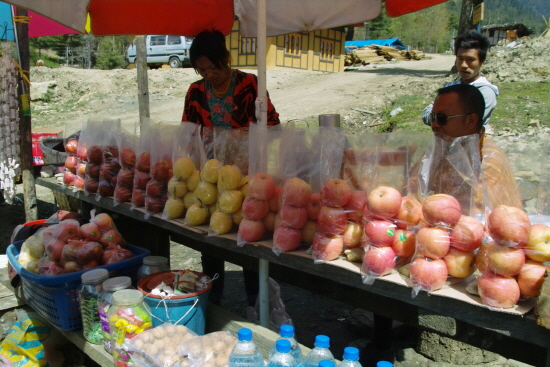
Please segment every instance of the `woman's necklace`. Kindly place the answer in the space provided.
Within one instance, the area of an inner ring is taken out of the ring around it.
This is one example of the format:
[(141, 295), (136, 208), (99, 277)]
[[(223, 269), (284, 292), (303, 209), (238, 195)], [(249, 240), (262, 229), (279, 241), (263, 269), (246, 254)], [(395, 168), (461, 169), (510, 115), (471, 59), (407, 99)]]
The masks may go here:
[(227, 82), (227, 85), (224, 91), (221, 92), (217, 90), (214, 86), (213, 84), (212, 87), (216, 95), (220, 96), (224, 96), (227, 92), (230, 86), (231, 82), (231, 75), (233, 74), (230, 74), (230, 76)]

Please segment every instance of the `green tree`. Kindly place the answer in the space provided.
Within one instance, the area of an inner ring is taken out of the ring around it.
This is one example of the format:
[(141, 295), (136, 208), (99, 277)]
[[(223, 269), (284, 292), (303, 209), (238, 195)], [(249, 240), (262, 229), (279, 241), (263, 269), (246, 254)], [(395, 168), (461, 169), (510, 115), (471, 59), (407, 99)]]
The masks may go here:
[(382, 39), (393, 38), (392, 32), (390, 28), (392, 23), (392, 19), (387, 15), (384, 4), (383, 3), (381, 13), (379, 17), (370, 21), (368, 24), (368, 39)]
[(125, 49), (128, 43), (128, 36), (109, 36), (107, 37), (102, 37), (99, 41), (97, 53), (95, 58), (96, 62), (95, 66), (100, 69), (106, 70), (108, 69), (123, 68), (128, 64), (125, 60)]

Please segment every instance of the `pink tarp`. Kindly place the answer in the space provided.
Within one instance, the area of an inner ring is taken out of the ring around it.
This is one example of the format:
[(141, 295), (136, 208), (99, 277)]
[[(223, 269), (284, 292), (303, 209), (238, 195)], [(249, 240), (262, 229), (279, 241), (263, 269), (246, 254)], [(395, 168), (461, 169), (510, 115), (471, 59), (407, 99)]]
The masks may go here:
[(62, 25), (54, 21), (30, 11), (29, 10), (28, 15), (30, 19), (29, 24), (29, 37), (36, 37), (56, 35), (67, 34), (78, 34), (78, 32)]

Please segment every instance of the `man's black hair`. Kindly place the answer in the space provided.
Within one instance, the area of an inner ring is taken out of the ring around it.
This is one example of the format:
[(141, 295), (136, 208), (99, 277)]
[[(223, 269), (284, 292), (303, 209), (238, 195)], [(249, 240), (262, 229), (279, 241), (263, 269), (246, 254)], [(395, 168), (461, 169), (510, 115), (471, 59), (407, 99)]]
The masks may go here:
[(222, 69), (227, 66), (230, 54), (226, 47), (225, 38), (220, 31), (214, 30), (216, 31), (202, 31), (195, 37), (189, 50), (190, 60), (192, 66), (197, 72), (197, 60), (203, 56), (209, 59), (218, 69)]
[(478, 49), (479, 58), (482, 63), (486, 61), (487, 52), (490, 46), (490, 42), (487, 37), (474, 30), (471, 30), (466, 33), (456, 38), (454, 43), (455, 57), (457, 54), (459, 48), (468, 49)]
[(437, 91), (438, 96), (445, 94), (454, 93), (458, 94), (460, 106), (462, 109), (462, 113), (475, 113), (478, 117), (477, 126), (479, 131), (483, 126), (483, 118), (485, 110), (485, 101), (483, 95), (478, 88), (470, 84), (465, 84), (461, 83), (441, 88)]

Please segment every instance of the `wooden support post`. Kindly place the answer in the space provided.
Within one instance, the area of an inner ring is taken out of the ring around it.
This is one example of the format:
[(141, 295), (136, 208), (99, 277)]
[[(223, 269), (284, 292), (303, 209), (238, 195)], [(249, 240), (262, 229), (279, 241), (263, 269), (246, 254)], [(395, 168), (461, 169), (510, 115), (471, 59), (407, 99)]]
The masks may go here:
[(147, 64), (146, 43), (145, 36), (138, 36), (135, 41), (136, 45), (136, 59), (135, 61), (137, 73), (138, 91), (138, 96), (139, 114), (140, 126), (143, 122), (145, 118), (150, 118), (149, 101), (149, 96), (147, 72)]
[[(19, 110), (20, 126), (20, 160), (23, 184), (24, 196), (24, 204), (26, 221), (32, 221), (37, 219), (37, 201), (35, 187), (35, 181), (33, 173), (32, 141), (31, 130), (30, 97), (30, 83), (26, 86), (21, 75), (19, 78), (19, 100), (20, 106)], [(22, 72), (30, 71), (29, 43), (28, 36), (28, 23), (17, 22), (16, 26), (18, 47)], [(27, 10), (20, 7), (17, 7), (17, 16), (28, 16)], [(30, 81), (30, 72), (29, 77)]]

